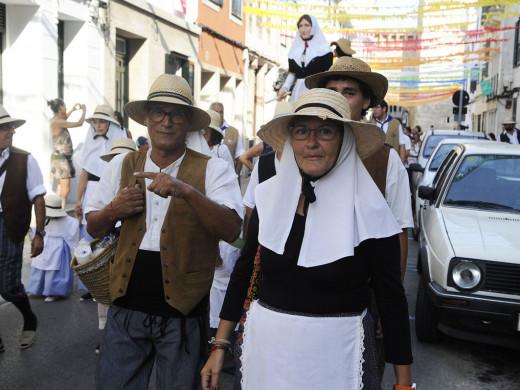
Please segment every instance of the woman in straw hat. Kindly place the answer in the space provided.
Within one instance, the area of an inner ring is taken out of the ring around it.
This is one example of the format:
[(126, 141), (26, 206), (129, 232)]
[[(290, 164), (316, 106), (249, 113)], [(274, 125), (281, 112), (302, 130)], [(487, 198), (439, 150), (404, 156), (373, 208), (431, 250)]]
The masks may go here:
[[(298, 32), (295, 37), (288, 54), (289, 60), (289, 72), (284, 84), (278, 92), (278, 100), (284, 99), (292, 88), (290, 101), (295, 102), (307, 89), (304, 82), (305, 77), (317, 73), (327, 71), (332, 64), (333, 60), (332, 50), (318, 24), (317, 20), (313, 15), (303, 14), (297, 22)], [(292, 84), (296, 81), (295, 85)]]
[[(46, 102), (54, 114), (50, 122), (50, 127), (53, 140), (54, 150), (51, 156), (51, 177), (58, 180), (56, 194), (62, 198), (62, 208), (65, 208), (67, 197), (70, 191), (70, 179), (75, 177), (75, 170), (72, 162), (73, 146), (68, 128), (81, 127), (84, 122), (86, 110), (86, 106), (83, 104), (76, 103), (68, 113), (63, 99), (57, 98)], [(78, 110), (82, 110), (82, 114), (79, 120), (75, 122), (68, 121), (69, 115)]]
[(345, 38), (341, 38), (334, 42), (331, 43), (331, 47), (334, 46), (334, 57), (340, 58), (345, 56), (352, 57), (352, 55), (356, 53), (356, 51), (351, 48), (351, 41)]
[(211, 119), (209, 126), (205, 129), (203, 134), (209, 148), (211, 157), (220, 158), (229, 163), (234, 168), (234, 162), (229, 149), (227, 145), (221, 143), (224, 137), (224, 133), (219, 125), (221, 122), (221, 117), (219, 113), (215, 111), (211, 110), (205, 110), (209, 115)]
[(367, 313), (369, 282), (374, 287), (383, 320), (388, 361), (394, 364), (398, 389), (412, 386), (410, 366), (412, 361), (407, 302), (401, 282), (398, 233), (400, 229), (382, 195), (360, 161), (377, 150), (384, 142), (384, 133), (375, 126), (350, 120), (350, 107), (342, 95), (334, 91), (317, 88), (303, 94), (296, 104), (294, 112), (272, 120), (259, 131), (259, 136), (278, 150), (284, 150), (276, 176), (259, 185), (256, 191), (256, 207), (251, 218), (246, 244), (232, 274), (221, 314), (221, 320), (216, 336), (223, 346), (214, 350), (201, 373), (204, 389), (216, 388), (228, 337), (241, 315), (242, 304), (247, 292), (259, 241), (263, 276), (258, 299), (251, 304), (245, 326), (242, 359), (242, 389), (379, 389), (374, 340), (374, 326), (371, 318)]
[(28, 283), (27, 292), (37, 295), (41, 294), (46, 296), (45, 302), (53, 302), (60, 297), (64, 297), (72, 293), (74, 276), (72, 269), (70, 268), (71, 254), (78, 237), (79, 227), (76, 219), (69, 216), (61, 207), (61, 198), (53, 193), (44, 197), (45, 201), (47, 222), (45, 227), (46, 233), (43, 252), (32, 260), (31, 267), (31, 272)]

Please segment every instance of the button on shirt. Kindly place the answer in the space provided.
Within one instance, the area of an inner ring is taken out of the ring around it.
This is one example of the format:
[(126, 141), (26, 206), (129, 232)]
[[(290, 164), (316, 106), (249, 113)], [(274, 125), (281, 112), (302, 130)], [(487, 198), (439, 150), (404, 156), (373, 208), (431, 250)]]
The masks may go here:
[[(235, 173), (228, 163), (218, 158), (211, 158), (207, 164), (205, 184), (207, 197), (216, 203), (234, 209), (242, 219), (243, 213), (242, 200)], [(160, 251), (160, 239), (161, 229), (172, 197), (163, 198), (145, 189), (146, 217), (146, 231), (139, 248), (143, 250)], [(116, 197), (120, 187), (122, 165), (125, 155), (118, 155), (108, 164), (99, 182), (96, 192), (89, 201), (85, 210), (85, 214), (103, 209)], [(144, 169), (145, 172), (162, 172), (176, 178), (185, 154), (169, 166), (161, 170), (150, 158), (151, 148), (147, 153)], [(151, 184), (153, 180), (145, 179), (146, 186)]]
[[(43, 183), (43, 177), (40, 169), (36, 161), (33, 156), (29, 153), (27, 163), (27, 171), (26, 186), (30, 202), (32, 202), (36, 196), (42, 195), (46, 195), (46, 190)], [(9, 157), (10, 152), (9, 148), (5, 148), (3, 152), (0, 155), (0, 168), (4, 164)], [(2, 192), (6, 176), (6, 171), (0, 177), (0, 194)], [(3, 210), (1, 204), (0, 205), (0, 212), (4, 211)]]
[[(386, 119), (382, 122), (380, 122), (377, 118), (373, 117), (373, 118), (379, 126), (385, 133), (386, 134), (388, 130), (389, 122), (394, 118), (390, 115), (387, 115)], [(405, 136), (403, 132), (401, 124), (399, 124), (399, 131), (398, 129), (399, 135), (399, 145), (407, 144), (406, 143)]]

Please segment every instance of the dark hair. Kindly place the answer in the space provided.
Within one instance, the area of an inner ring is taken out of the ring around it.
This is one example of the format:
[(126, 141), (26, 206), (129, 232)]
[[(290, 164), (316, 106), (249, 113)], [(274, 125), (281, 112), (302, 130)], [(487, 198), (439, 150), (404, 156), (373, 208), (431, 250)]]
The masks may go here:
[(336, 55), (338, 58), (345, 57), (352, 57), (352, 55), (351, 54), (347, 54), (341, 50), (341, 49), (337, 43), (336, 46)]
[(223, 138), (223, 135), (217, 131), (211, 128), (209, 128), (211, 131), (209, 142), (208, 141), (209, 146), (213, 146), (218, 145), (220, 144)]
[(385, 112), (389, 111), (388, 110), (388, 105), (386, 101), (384, 100), (382, 100), (379, 104), (380, 107), (384, 109), (386, 108)]
[(417, 128), (418, 133), (421, 133), (422, 131), (421, 127), (418, 125), (416, 125), (415, 128)]
[(305, 14), (301, 16), (298, 20), (297, 24), (296, 25), (298, 29), (299, 27), (300, 22), (304, 19), (308, 21), (311, 25), (312, 26), (313, 22), (312, 24), (312, 20), (311, 17), (307, 14)]
[(496, 138), (494, 133), (488, 133), (487, 135), (489, 139), (496, 141)]
[(49, 106), (54, 113), (56, 113), (58, 112), (60, 107), (65, 105), (64, 101), (60, 98), (55, 98), (55, 99), (47, 101), (48, 106)]
[(114, 116), (117, 120), (119, 123), (121, 128), (125, 127), (124, 126), (124, 121), (122, 115), (119, 111), (114, 111)]
[[(358, 83), (360, 89), (364, 99), (370, 99), (370, 107), (375, 100), (375, 96), (372, 91), (369, 85), (365, 83), (358, 79), (351, 77), (339, 75), (331, 75), (333, 76), (328, 76), (319, 81), (317, 88), (326, 88), (327, 83), (330, 81), (346, 81), (351, 80)], [(367, 109), (362, 109), (361, 116), (365, 116), (367, 112)]]

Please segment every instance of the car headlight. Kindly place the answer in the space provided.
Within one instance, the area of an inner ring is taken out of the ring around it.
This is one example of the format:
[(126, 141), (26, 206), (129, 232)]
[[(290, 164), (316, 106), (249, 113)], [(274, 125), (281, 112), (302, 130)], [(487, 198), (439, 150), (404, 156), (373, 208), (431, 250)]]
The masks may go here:
[(480, 268), (474, 263), (467, 261), (462, 261), (455, 265), (452, 269), (452, 277), (453, 281), (457, 287), (461, 289), (468, 290), (475, 288), (480, 282), (482, 278), (482, 273)]

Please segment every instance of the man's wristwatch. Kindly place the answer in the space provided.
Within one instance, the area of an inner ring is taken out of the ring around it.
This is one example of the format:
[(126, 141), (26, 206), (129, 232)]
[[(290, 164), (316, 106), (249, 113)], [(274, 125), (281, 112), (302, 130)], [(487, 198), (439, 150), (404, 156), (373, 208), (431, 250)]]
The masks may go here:
[(44, 238), (46, 234), (45, 230), (41, 230), (41, 231), (36, 230), (35, 233), (36, 235), (40, 235), (43, 239)]

